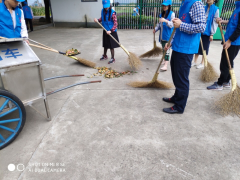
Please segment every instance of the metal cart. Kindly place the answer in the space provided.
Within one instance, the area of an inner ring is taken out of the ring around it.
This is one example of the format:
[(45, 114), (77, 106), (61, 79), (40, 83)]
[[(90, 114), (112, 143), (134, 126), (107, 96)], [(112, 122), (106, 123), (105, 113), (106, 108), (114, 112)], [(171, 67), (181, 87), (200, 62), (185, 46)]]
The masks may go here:
[[(70, 77), (84, 76), (83, 74), (71, 75), (59, 76), (43, 79), (42, 69), (41, 62), (37, 56), (29, 46), (22, 38), (12, 39), (4, 39), (0, 38), (0, 150), (2, 149), (14, 141), (23, 128), (26, 120), (26, 115), (25, 106), (30, 106), (37, 112), (44, 117), (49, 120), (51, 120), (50, 112), (48, 104), (47, 96), (55, 93), (75, 86), (84, 84), (101, 82), (101, 80), (93, 81), (81, 82), (64, 87), (48, 93), (45, 92), (45, 88), (44, 81), (53, 80), (51, 79)], [(44, 103), (46, 112), (46, 115), (35, 108), (32, 104), (41, 99)]]
[(32, 106), (32, 102), (33, 103), (41, 99), (44, 103), (47, 117), (45, 116), (48, 120), (51, 120), (51, 116), (50, 113), (47, 99), (42, 71), (41, 62), (40, 60), (34, 52), (22, 38), (16, 39), (0, 39), (0, 149), (4, 148), (13, 141), (18, 135), (21, 131), (25, 123), (26, 119), (26, 115), (25, 106), (29, 105), (35, 109), (39, 113), (44, 116), (45, 115)]

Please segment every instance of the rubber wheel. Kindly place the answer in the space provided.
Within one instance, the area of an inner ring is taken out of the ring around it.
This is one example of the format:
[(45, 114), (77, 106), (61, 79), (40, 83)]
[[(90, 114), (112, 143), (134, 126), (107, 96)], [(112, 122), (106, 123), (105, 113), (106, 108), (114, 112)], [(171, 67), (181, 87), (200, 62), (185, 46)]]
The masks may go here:
[[(22, 130), (25, 124), (26, 118), (26, 111), (24, 106), (20, 99), (11, 93), (5, 90), (0, 90), (0, 150), (4, 148), (13, 142), (17, 137)], [(11, 103), (11, 107), (7, 106)]]

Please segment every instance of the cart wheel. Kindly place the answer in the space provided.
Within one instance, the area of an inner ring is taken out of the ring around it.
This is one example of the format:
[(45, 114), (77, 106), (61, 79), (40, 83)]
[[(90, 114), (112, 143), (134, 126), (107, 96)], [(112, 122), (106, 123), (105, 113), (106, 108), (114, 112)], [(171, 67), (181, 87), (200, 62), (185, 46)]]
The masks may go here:
[(26, 113), (25, 108), (21, 100), (14, 95), (9, 92), (4, 90), (0, 90), (0, 150), (7, 146), (12, 142), (14, 141), (21, 131), (25, 123), (26, 119)]

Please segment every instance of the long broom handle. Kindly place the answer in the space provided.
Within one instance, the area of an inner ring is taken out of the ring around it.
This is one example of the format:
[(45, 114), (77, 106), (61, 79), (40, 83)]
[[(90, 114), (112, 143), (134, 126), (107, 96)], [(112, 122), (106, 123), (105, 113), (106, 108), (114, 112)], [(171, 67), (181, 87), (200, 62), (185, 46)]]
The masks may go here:
[[(155, 31), (156, 23), (156, 6), (154, 9), (154, 27), (153, 27)], [(154, 32), (153, 41), (154, 43), (155, 41), (155, 34)]]
[[(156, 75), (157, 74), (161, 65), (163, 60), (165, 57), (167, 51), (164, 51), (163, 55), (160, 62), (156, 71)], [(170, 44), (172, 40), (176, 30), (176, 29), (175, 27), (168, 42), (168, 47), (170, 47)]]
[(1, 39), (7, 39), (9, 38), (5, 38), (0, 36)]
[(52, 49), (46, 48), (41, 46), (35, 45), (30, 43), (29, 45), (35, 47), (46, 50), (51, 51), (57, 53), (59, 53), (59, 51)]
[[(130, 53), (116, 40), (111, 34), (110, 34), (108, 35), (123, 49), (128, 55), (129, 57)], [(107, 30), (102, 26), (102, 24), (97, 21), (97, 22), (102, 28), (102, 29), (106, 31), (107, 34)]]
[(207, 58), (206, 51), (204, 49), (202, 41), (202, 39), (200, 36), (200, 42), (202, 50), (203, 57), (204, 59), (204, 64), (206, 68), (208, 64), (207, 63)]
[[(43, 47), (36, 45), (28, 43), (30, 44), (28, 45), (35, 47), (47, 50), (54, 52), (60, 53), (58, 51), (51, 48), (50, 49), (48, 48)], [(5, 38), (0, 36), (0, 39), (7, 39), (9, 38)]]
[[(225, 49), (225, 53), (227, 58), (229, 69), (230, 71), (232, 69), (229, 57), (227, 49)], [(218, 22), (218, 23), (221, 33), (223, 41), (224, 44), (225, 42), (225, 36), (224, 38), (222, 27), (220, 22)]]
[(204, 51), (203, 43), (202, 42), (202, 38), (200, 38), (200, 40), (202, 51)]
[[(109, 36), (118, 44), (119, 44), (120, 47), (121, 45), (110, 33)], [(103, 29), (104, 31), (105, 29), (106, 33), (108, 32), (102, 25), (102, 24), (97, 21), (97, 22)]]
[(40, 43), (29, 38), (28, 40), (40, 45), (49, 49), (51, 49), (56, 50), (52, 48)]

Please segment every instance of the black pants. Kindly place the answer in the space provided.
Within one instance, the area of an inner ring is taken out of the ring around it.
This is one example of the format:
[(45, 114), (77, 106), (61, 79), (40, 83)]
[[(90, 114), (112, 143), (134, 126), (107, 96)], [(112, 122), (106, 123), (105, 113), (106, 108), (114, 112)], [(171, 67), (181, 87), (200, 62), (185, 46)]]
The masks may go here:
[[(217, 85), (221, 85), (226, 82), (229, 82), (231, 78), (230, 76), (228, 63), (227, 60), (225, 51), (223, 48), (222, 54), (220, 66), (220, 69), (221, 73), (217, 83), (219, 84)], [(230, 61), (232, 68), (234, 67), (234, 63), (233, 61), (237, 55), (240, 49), (240, 46), (236, 46), (232, 45), (228, 48), (228, 53)]]
[(171, 100), (175, 103), (174, 108), (183, 113), (186, 106), (187, 100), (189, 93), (189, 75), (191, 66), (191, 62), (193, 58), (193, 54), (185, 54), (174, 51), (172, 52), (171, 61), (171, 69), (173, 82), (176, 88), (175, 93), (172, 97)]
[(28, 29), (29, 29), (28, 27), (28, 23), (30, 26), (30, 30), (33, 31), (33, 28), (32, 19), (25, 19), (26, 24), (27, 28)]

